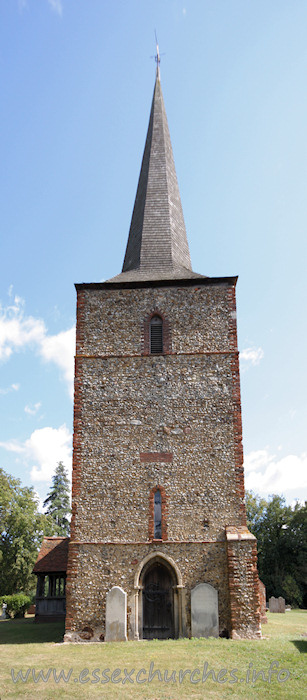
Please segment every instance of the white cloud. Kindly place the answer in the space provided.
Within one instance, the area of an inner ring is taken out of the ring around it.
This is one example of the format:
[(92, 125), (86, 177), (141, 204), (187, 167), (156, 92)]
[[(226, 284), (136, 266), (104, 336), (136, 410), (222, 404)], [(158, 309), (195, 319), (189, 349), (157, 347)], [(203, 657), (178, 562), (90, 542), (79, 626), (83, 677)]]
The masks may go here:
[(67, 384), (71, 398), (73, 395), (74, 356), (75, 338), (75, 326), (66, 331), (62, 331), (55, 335), (49, 335), (43, 320), (35, 318), (31, 316), (26, 316), (24, 310), (24, 302), (20, 297), (15, 296), (13, 303), (6, 307), (0, 305), (0, 360), (5, 361), (11, 356), (13, 352), (20, 352), (28, 347), (34, 348), (43, 359), (48, 362), (53, 361), (60, 369), (63, 377)]
[(16, 383), (17, 384), (11, 384), (10, 387), (8, 387), (4, 389), (0, 388), (0, 395), (5, 395), (13, 391), (18, 391), (20, 387), (20, 385)]
[(64, 378), (68, 385), (71, 398), (73, 397), (74, 364), (75, 335), (75, 326), (70, 329), (62, 332), (56, 335), (52, 336), (45, 335), (40, 345), (40, 352), (45, 361), (52, 361), (62, 370)]
[(261, 347), (256, 348), (246, 348), (240, 352), (240, 360), (242, 364), (243, 371), (249, 366), (254, 366), (258, 365), (264, 356), (264, 352)]
[(35, 344), (39, 346), (46, 333), (46, 329), (42, 320), (24, 316), (23, 306), (23, 302), (20, 298), (16, 296), (13, 304), (7, 307), (0, 306), (0, 360), (7, 359), (11, 355), (14, 350), (19, 350), (28, 345)]
[(44, 507), (44, 499), (42, 498), (41, 497), (39, 493), (34, 489), (34, 491), (36, 498), (38, 506), (38, 510), (40, 513), (44, 513), (45, 512)]
[(300, 455), (288, 455), (280, 458), (269, 453), (268, 449), (264, 449), (249, 453), (245, 458), (244, 462), (245, 476), (245, 485), (247, 489), (264, 494), (292, 492), (292, 498), (296, 495), (299, 499), (303, 489), (307, 489), (307, 452)]
[(60, 16), (62, 16), (63, 8), (61, 0), (48, 0), (48, 2), (52, 10), (58, 14)]
[(58, 462), (62, 461), (67, 468), (71, 471), (71, 454), (72, 450), (71, 446), (72, 438), (71, 434), (65, 424), (56, 429), (49, 427), (35, 430), (25, 444), (26, 452), (28, 461), (35, 462), (31, 470), (31, 478), (35, 481), (49, 481)]
[(303, 499), (295, 498), (290, 504), (291, 508), (294, 509), (297, 504), (302, 507), (305, 505), (305, 500)]
[(17, 454), (23, 456), (23, 460), (27, 467), (31, 469), (31, 479), (35, 482), (49, 482), (59, 461), (62, 461), (70, 474), (72, 461), (72, 436), (66, 425), (64, 424), (58, 428), (47, 427), (35, 430), (25, 442), (19, 442), (15, 440), (4, 442), (0, 442), (0, 446), (9, 451)]
[(41, 402), (37, 402), (36, 404), (32, 405), (26, 405), (24, 409), (25, 413), (32, 416), (36, 415), (41, 406)]
[(1, 447), (10, 452), (13, 452), (17, 454), (23, 454), (25, 451), (24, 445), (15, 440), (10, 440), (12, 441), (8, 441), (0, 442), (0, 447)]

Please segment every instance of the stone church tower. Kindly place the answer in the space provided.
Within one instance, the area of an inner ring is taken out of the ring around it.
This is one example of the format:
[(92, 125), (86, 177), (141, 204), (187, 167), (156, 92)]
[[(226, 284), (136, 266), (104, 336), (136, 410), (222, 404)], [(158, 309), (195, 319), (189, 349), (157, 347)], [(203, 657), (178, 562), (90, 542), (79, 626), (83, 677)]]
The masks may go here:
[(77, 284), (77, 338), (75, 368), (74, 440), (72, 492), (73, 513), (67, 575), (66, 639), (131, 639), (221, 635), (234, 638), (260, 636), (260, 608), (256, 540), (247, 530), (245, 509), (239, 371), (236, 324), (235, 277), (205, 277), (192, 270), (158, 67), (142, 164), (122, 272), (104, 283)]

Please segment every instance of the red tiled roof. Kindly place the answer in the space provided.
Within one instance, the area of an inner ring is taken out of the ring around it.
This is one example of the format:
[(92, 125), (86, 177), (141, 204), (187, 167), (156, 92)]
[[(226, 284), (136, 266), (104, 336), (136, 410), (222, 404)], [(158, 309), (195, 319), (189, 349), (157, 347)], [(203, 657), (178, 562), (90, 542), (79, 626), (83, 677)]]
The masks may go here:
[(33, 573), (43, 573), (66, 572), (67, 568), (68, 550), (69, 538), (59, 537), (44, 537), (38, 557), (33, 569)]

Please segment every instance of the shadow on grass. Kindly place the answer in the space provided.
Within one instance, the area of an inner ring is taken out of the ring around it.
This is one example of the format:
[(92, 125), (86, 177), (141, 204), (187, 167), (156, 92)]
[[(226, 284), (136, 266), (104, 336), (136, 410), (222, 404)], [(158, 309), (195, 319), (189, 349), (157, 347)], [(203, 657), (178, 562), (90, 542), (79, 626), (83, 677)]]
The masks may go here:
[(296, 647), (300, 653), (307, 653), (307, 640), (292, 640), (292, 642)]
[(64, 629), (64, 622), (35, 623), (33, 618), (6, 620), (0, 621), (0, 644), (17, 644), (48, 643), (52, 642), (57, 643), (63, 641)]

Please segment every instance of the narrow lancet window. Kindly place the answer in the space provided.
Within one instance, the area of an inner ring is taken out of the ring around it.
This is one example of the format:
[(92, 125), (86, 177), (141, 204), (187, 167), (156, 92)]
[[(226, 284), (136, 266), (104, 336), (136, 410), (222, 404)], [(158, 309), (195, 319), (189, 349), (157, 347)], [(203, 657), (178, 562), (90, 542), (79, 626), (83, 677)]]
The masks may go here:
[(150, 324), (150, 350), (151, 354), (157, 354), (163, 352), (163, 325), (161, 317), (157, 315), (152, 317)]
[(162, 504), (161, 493), (159, 489), (155, 492), (154, 501), (154, 539), (162, 539)]

